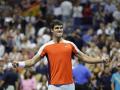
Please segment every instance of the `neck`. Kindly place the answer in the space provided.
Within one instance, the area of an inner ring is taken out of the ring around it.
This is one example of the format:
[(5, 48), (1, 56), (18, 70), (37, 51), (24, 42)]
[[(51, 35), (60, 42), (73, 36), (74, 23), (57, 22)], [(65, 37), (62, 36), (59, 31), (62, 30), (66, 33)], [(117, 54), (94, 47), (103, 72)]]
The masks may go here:
[(64, 38), (60, 37), (56, 37), (58, 38), (54, 37), (53, 36), (53, 40), (57, 43), (58, 43)]

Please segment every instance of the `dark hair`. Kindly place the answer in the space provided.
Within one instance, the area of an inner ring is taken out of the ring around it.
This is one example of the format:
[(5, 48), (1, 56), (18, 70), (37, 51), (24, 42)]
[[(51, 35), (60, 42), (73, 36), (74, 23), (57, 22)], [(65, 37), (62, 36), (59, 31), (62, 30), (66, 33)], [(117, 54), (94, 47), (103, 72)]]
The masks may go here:
[(53, 29), (55, 25), (63, 25), (61, 21), (56, 19), (52, 21), (50, 25), (50, 29)]
[[(26, 70), (24, 74), (24, 79), (31, 79), (33, 75), (33, 71), (30, 69), (26, 69)], [(27, 73), (28, 72), (31, 74), (28, 78)]]

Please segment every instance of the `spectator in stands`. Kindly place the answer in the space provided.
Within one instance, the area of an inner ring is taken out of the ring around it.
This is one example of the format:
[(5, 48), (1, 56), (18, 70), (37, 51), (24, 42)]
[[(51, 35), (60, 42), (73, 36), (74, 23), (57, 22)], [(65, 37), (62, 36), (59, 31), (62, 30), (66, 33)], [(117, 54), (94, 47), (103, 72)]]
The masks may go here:
[(4, 54), (5, 52), (5, 47), (1, 42), (0, 40), (0, 57), (1, 59)]
[(73, 77), (75, 84), (75, 90), (90, 90), (89, 86), (90, 82), (91, 75), (92, 75), (89, 69), (85, 66), (84, 65), (84, 64), (79, 61), (79, 64), (74, 67), (73, 72)]
[(44, 61), (39, 62), (41, 63), (36, 67), (36, 72), (39, 73), (43, 75), (47, 75), (48, 71), (48, 66), (44, 64)]
[(23, 79), (21, 76), (20, 89), (21, 90), (36, 90), (36, 80), (33, 74), (33, 71), (30, 69), (26, 69), (26, 70), (24, 74)]
[(72, 10), (73, 6), (71, 1), (67, 0), (65, 0), (61, 3), (60, 7), (61, 7), (62, 18), (64, 26), (65, 28), (67, 24), (70, 19), (70, 18), (72, 14)]
[(117, 67), (118, 71), (116, 73), (112, 74), (111, 82), (111, 86), (112, 90), (120, 90), (120, 67), (119, 63)]
[(3, 76), (4, 83), (3, 86), (6, 90), (18, 90), (18, 86), (19, 82), (18, 83), (19, 79), (19, 76), (15, 68), (14, 67), (13, 69), (11, 64), (8, 64), (4, 73)]
[(105, 22), (108, 22), (106, 23), (111, 22), (113, 21), (113, 18), (112, 13), (117, 9), (115, 3), (114, 5), (112, 0), (107, 0), (104, 5), (105, 18)]
[(43, 75), (40, 80), (39, 83), (41, 83), (41, 85), (40, 90), (48, 90), (47, 87), (46, 83), (47, 85), (48, 83), (47, 84), (47, 79), (46, 75)]
[(83, 5), (82, 7), (79, 2), (76, 2), (74, 6), (73, 7), (73, 13), (72, 11), (73, 15), (72, 14), (73, 22), (73, 29), (79, 28), (82, 23), (83, 14), (82, 13), (83, 9)]
[(99, 80), (99, 85), (102, 90), (111, 90), (111, 74), (109, 66), (108, 66), (104, 68), (106, 69), (101, 73)]
[(89, 28), (87, 32), (82, 36), (82, 39), (84, 42), (86, 44), (92, 41), (92, 35), (94, 35), (93, 28)]

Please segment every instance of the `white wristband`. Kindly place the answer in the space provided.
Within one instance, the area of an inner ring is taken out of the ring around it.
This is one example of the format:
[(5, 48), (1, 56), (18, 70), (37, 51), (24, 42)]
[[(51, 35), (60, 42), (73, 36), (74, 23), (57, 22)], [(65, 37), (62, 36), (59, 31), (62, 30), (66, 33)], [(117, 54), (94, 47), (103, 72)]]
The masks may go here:
[(18, 66), (21, 67), (25, 67), (25, 62), (23, 61), (19, 62), (18, 61)]
[(13, 68), (13, 66), (11, 62), (7, 64), (7, 68)]

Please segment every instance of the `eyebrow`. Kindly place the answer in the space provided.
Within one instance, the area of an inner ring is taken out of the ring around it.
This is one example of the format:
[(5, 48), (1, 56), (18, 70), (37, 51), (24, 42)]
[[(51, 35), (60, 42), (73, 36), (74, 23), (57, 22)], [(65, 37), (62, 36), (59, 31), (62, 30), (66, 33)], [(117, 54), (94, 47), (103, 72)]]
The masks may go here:
[(63, 26), (56, 26), (53, 28), (63, 28)]

